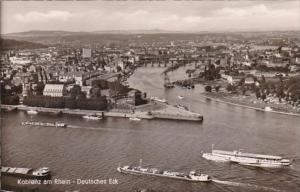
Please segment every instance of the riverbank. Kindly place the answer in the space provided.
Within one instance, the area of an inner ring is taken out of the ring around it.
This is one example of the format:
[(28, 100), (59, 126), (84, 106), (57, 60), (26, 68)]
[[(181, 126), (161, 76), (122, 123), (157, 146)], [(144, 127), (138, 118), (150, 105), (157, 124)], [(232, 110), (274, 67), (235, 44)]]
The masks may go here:
[(82, 115), (80, 116), (87, 115), (97, 115), (106, 117), (127, 118), (136, 117), (134, 118), (147, 119), (149, 120), (154, 119), (163, 119), (176, 120), (199, 121), (203, 121), (203, 116), (199, 114), (184, 110), (178, 108), (171, 105), (161, 103), (157, 102), (153, 102), (145, 105), (137, 106), (135, 110), (118, 110), (114, 109), (109, 111), (87, 110), (73, 109), (62, 109), (54, 108), (36, 107), (21, 105), (1, 105), (1, 108), (9, 111), (14, 110), (18, 110), (25, 111), (34, 110), (38, 112), (57, 114), (61, 114)]
[[(300, 111), (296, 109), (290, 109), (292, 108), (283, 104), (267, 103), (266, 103), (262, 101), (258, 100), (253, 96), (245, 96), (235, 95), (228, 93), (211, 93), (205, 92), (200, 96), (203, 98), (208, 99), (227, 104), (245, 108), (252, 109), (259, 111), (266, 112), (270, 112), (279, 114), (296, 116), (300, 117)], [(269, 107), (273, 110), (266, 110), (266, 107)]]

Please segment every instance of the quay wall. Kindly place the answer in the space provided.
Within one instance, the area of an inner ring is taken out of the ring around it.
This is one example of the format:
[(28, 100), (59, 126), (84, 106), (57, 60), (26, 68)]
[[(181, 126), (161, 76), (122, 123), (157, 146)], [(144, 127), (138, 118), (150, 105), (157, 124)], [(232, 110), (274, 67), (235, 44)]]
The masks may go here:
[(15, 108), (22, 111), (35, 110), (39, 112), (54, 113), (72, 114), (75, 115), (91, 115), (95, 114), (98, 115), (102, 115), (102, 114), (107, 117), (115, 117), (124, 118), (137, 117), (143, 119), (156, 119), (154, 118), (161, 119), (179, 120), (196, 121), (202, 121), (204, 117), (198, 114), (190, 113), (174, 114), (159, 110), (151, 110), (151, 116), (148, 112), (144, 111), (127, 112), (123, 112), (107, 111), (87, 110), (71, 109), (60, 109), (54, 108), (34, 107), (22, 105), (1, 105), (1, 108), (6, 109), (10, 109)]
[(203, 116), (197, 114), (187, 115), (172, 114), (164, 113), (157, 111), (152, 111), (152, 115), (156, 118), (167, 119), (180, 120), (197, 121), (203, 121)]

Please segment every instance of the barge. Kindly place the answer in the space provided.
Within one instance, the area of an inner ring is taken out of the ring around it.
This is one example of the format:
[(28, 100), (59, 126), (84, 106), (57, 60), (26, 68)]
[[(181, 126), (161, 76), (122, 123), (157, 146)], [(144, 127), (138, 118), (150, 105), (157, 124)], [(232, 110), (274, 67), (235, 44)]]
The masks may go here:
[(47, 167), (43, 167), (35, 169), (27, 168), (8, 167), (6, 167), (2, 166), (1, 169), (1, 174), (3, 175), (21, 177), (31, 178), (42, 179), (46, 179), (51, 177), (51, 173), (49, 168)]
[(24, 121), (23, 120), (22, 125), (27, 125), (38, 126), (53, 127), (59, 127), (63, 128), (67, 127), (67, 124), (58, 122), (51, 123), (47, 122), (43, 122), (29, 121)]
[(146, 168), (141, 166), (141, 160), (140, 162), (140, 166), (134, 167), (128, 165), (124, 166), (119, 166), (117, 169), (118, 172), (127, 174), (142, 175), (154, 176), (161, 177), (169, 178), (174, 179), (187, 181), (194, 182), (208, 182), (212, 181), (211, 177), (205, 174), (199, 173), (198, 173), (195, 171), (191, 171), (188, 173), (175, 172), (171, 171), (166, 171), (160, 170), (156, 168)]

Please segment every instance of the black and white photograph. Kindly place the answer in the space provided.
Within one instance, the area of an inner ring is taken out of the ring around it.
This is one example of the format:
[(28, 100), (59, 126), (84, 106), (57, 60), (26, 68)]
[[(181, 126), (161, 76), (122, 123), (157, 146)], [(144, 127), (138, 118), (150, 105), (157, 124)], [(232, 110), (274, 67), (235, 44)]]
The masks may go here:
[(0, 121), (0, 164), (1, 168), (0, 191), (6, 192), (296, 192), (300, 190), (300, 0), (266, 0), (156, 1), (67, 1), (0, 1), (0, 58), (1, 62), (0, 89), (1, 100)]

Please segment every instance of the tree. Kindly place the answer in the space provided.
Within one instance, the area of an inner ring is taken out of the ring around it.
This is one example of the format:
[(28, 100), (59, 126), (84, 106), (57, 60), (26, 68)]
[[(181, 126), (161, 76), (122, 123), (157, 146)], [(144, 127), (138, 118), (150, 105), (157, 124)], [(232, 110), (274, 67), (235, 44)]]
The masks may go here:
[(122, 69), (119, 65), (116, 67), (117, 72), (120, 72)]
[(236, 89), (236, 87), (234, 85), (228, 84), (226, 88), (227, 91), (230, 92), (237, 90)]
[(212, 87), (208, 85), (209, 86), (205, 86), (205, 91), (207, 92), (211, 92), (212, 91)]
[(100, 88), (97, 86), (93, 86), (91, 90), (90, 91), (91, 98), (97, 98), (101, 96)]
[(79, 97), (81, 92), (81, 87), (78, 85), (74, 85), (70, 91), (70, 95), (72, 99), (75, 99)]
[(261, 97), (261, 94), (259, 90), (257, 88), (256, 93), (256, 97), (257, 99)]
[(216, 86), (215, 87), (215, 91), (218, 92), (219, 92), (219, 91), (221, 87), (220, 85)]
[(35, 90), (37, 95), (43, 95), (44, 86), (46, 85), (42, 84), (44, 83), (38, 82), (36, 87)]

